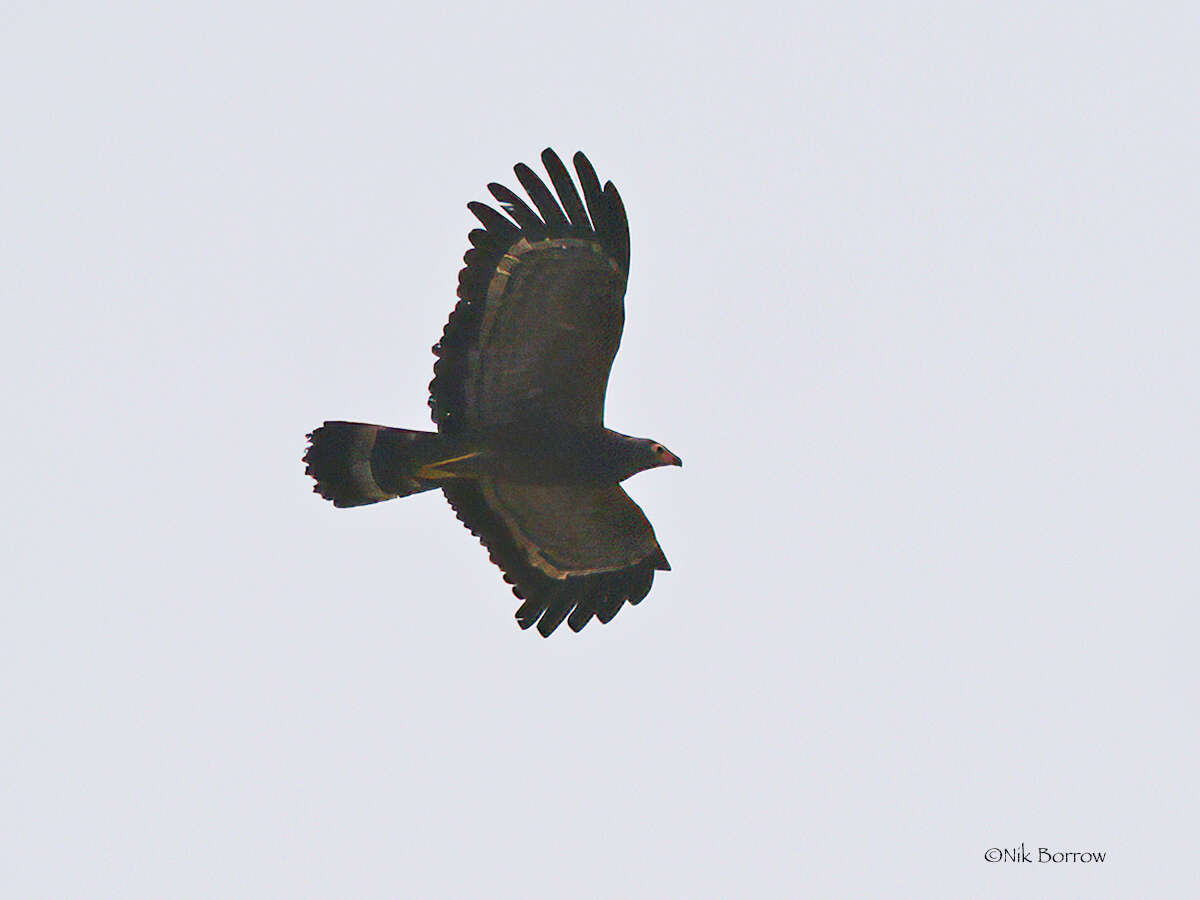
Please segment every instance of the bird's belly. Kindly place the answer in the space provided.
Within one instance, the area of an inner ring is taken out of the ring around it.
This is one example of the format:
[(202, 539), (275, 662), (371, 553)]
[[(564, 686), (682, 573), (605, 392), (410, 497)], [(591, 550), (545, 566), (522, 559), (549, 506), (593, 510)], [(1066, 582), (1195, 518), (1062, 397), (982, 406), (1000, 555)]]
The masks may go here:
[(543, 426), (536, 428), (517, 426), (481, 434), (467, 435), (443, 446), (441, 458), (424, 468), (424, 476), (431, 480), (492, 478), (519, 483), (543, 485), (553, 484), (616, 483), (619, 479), (611, 476), (601, 448), (591, 435), (580, 435), (570, 431), (550, 431)]
[(552, 484), (576, 484), (599, 480), (583, 460), (546, 454), (503, 453), (498, 452), (479, 459), (475, 471), (476, 477), (486, 476), (516, 483), (547, 485)]

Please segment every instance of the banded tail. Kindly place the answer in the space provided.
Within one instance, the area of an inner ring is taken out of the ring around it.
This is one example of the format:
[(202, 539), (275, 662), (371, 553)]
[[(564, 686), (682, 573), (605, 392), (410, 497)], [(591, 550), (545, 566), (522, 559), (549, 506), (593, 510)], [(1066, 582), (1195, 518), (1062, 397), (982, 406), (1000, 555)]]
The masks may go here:
[(311, 443), (303, 457), (307, 474), (316, 480), (314, 491), (338, 507), (350, 507), (370, 504), (439, 487), (438, 482), (417, 477), (420, 468), (438, 459), (442, 445), (439, 434), (352, 422), (328, 421), (307, 436)]

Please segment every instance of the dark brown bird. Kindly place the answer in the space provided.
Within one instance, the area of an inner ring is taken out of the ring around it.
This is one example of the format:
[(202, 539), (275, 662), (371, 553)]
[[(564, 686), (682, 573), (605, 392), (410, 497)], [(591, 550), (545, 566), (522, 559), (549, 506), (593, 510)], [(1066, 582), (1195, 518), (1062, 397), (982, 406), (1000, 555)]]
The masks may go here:
[(559, 157), (549, 148), (541, 154), (554, 192), (524, 163), (513, 169), (537, 211), (506, 187), (493, 183), (487, 187), (511, 219), (482, 203), (467, 204), (484, 227), (471, 231), (457, 290), (459, 299), (438, 343), (429, 403), (437, 433), (331, 420), (312, 432), (304, 460), (317, 492), (339, 507), (364, 505), (440, 487), (462, 522), (481, 540), (522, 603), (516, 614), (518, 624), (547, 636), (565, 620), (577, 632), (594, 616), (607, 624), (626, 602), (637, 604), (649, 591), (656, 571), (670, 568), (647, 517), (619, 485), (633, 473), (682, 462), (658, 442), (624, 435), (603, 427), (603, 413), (609, 372), (621, 339), (629, 258), (629, 231), (623, 204), (611, 181), (602, 190), (592, 165), (581, 152), (573, 157), (583, 199)]

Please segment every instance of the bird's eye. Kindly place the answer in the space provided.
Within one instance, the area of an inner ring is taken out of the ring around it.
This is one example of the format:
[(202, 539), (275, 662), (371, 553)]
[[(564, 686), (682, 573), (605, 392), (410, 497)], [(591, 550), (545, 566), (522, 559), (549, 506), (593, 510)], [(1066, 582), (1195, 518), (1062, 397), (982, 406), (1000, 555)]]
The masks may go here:
[(655, 453), (658, 455), (663, 455), (665, 448), (661, 445), (655, 444), (653, 448)]

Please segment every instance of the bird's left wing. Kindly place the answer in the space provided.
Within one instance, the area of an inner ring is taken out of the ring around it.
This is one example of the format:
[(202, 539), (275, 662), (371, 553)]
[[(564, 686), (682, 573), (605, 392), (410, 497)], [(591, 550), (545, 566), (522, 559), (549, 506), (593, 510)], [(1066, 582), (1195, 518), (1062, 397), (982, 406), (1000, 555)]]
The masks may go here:
[(626, 601), (635, 605), (649, 592), (656, 570), (669, 570), (669, 565), (644, 513), (619, 485), (529, 485), (485, 479), (444, 486), (444, 492), (458, 516), (488, 549), (492, 560), (503, 570), (517, 597), (525, 601), (516, 613), (519, 625), (526, 629), (536, 622), (539, 632), (546, 637), (565, 619), (575, 632), (583, 628), (593, 615), (607, 624)]
[(620, 341), (624, 319), (624, 297), (629, 261), (629, 233), (624, 207), (611, 181), (602, 188), (591, 164), (581, 152), (573, 157), (583, 198), (559, 157), (549, 148), (542, 155), (554, 192), (527, 166), (518, 163), (514, 171), (537, 211), (505, 186), (492, 183), (488, 188), (511, 218), (479, 202), (468, 206), (485, 227), (471, 231), (458, 286), (459, 301), (434, 351), (439, 357), (430, 386), (432, 416), (440, 432), (452, 434), (485, 429), (514, 422), (563, 421), (585, 426), (601, 426), (609, 372)]

